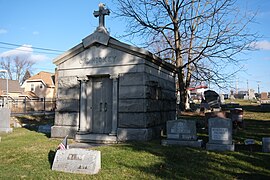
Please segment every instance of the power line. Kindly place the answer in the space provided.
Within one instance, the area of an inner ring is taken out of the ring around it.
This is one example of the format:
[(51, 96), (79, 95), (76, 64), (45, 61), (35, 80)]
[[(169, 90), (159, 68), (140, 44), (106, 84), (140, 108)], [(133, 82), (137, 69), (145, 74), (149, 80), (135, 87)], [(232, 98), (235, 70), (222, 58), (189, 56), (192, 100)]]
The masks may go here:
[[(47, 48), (37, 47), (31, 46), (31, 48), (41, 50), (48, 51), (59, 52), (63, 53), (61, 52), (65, 52), (65, 51), (53, 49)], [(11, 46), (20, 47), (24, 45), (22, 45), (12, 43), (4, 42), (0, 42), (0, 44), (2, 44)]]
[[(13, 50), (25, 52), (33, 52), (30, 50), (16, 49), (8, 47), (1, 47), (0, 45), (0, 48), (4, 49), (8, 49)], [(59, 53), (47, 52), (39, 51), (34, 51), (37, 53), (49, 54), (53, 54), (58, 55), (62, 53)]]

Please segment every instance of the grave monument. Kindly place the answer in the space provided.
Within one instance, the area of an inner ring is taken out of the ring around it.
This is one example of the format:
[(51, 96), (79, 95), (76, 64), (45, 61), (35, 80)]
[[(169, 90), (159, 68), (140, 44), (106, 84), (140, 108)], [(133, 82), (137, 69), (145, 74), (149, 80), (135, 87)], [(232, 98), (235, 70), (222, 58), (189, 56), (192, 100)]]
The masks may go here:
[(99, 18), (99, 25), (95, 32), (83, 39), (81, 43), (77, 45), (55, 59), (54, 63), (57, 67), (58, 83), (55, 122), (51, 130), (51, 137), (71, 137), (80, 142), (113, 142), (131, 140), (140, 140), (145, 141), (159, 136), (162, 128), (165, 128), (166, 121), (175, 119), (176, 112), (175, 79), (175, 67), (163, 61), (146, 50), (128, 45), (117, 40), (110, 36), (105, 26), (105, 15), (109, 15), (110, 11), (100, 4), (99, 11), (94, 11), (94, 16)]
[(212, 118), (208, 119), (208, 128), (209, 140), (207, 144), (206, 143), (206, 148), (207, 150), (222, 151), (234, 151), (234, 144), (232, 141), (232, 120), (228, 118), (214, 117), (216, 118)]
[(162, 140), (162, 145), (177, 145), (184, 146), (197, 147), (201, 147), (202, 145), (202, 140), (198, 140), (197, 137), (196, 125), (196, 121), (192, 120), (189, 120), (179, 119), (177, 120), (167, 121), (167, 138), (166, 140)]

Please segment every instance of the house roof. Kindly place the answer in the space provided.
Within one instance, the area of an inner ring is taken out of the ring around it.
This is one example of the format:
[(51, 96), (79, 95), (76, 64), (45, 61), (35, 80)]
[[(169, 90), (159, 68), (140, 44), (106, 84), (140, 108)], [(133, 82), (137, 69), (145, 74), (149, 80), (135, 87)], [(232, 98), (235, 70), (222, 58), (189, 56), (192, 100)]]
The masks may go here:
[(27, 82), (32, 81), (32, 82), (35, 81), (43, 81), (45, 84), (46, 85), (49, 87), (54, 87), (55, 85), (53, 80), (52, 77), (55, 74), (48, 72), (42, 71), (37, 74), (33, 76), (26, 80)]
[(38, 99), (39, 98), (35, 93), (30, 91), (25, 91), (27, 92), (23, 92), (20, 96), (19, 94), (19, 97), (27, 97), (29, 99)]
[[(18, 80), (9, 80), (8, 78), (8, 91), (11, 92), (18, 92), (18, 93), (22, 92), (22, 88), (20, 87), (19, 82)], [(0, 79), (0, 90), (2, 91), (6, 91), (7, 87), (7, 80), (5, 79)]]

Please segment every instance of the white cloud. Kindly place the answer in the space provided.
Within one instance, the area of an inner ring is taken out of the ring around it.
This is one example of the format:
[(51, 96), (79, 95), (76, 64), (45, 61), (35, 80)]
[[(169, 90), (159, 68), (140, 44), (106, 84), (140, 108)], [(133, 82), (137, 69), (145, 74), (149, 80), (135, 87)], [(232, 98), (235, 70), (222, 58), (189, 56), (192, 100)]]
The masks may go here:
[(252, 47), (259, 50), (270, 50), (270, 42), (266, 40), (262, 40), (264, 41), (260, 41), (251, 43), (251, 47)]
[(21, 46), (12, 50), (7, 51), (0, 54), (0, 57), (15, 57), (17, 56), (23, 58), (27, 58), (29, 60), (36, 62), (47, 60), (49, 59), (46, 55), (40, 54), (35, 54), (31, 44), (30, 45), (25, 44)]
[(1, 28), (0, 30), (0, 34), (6, 34), (8, 31), (5, 29)]

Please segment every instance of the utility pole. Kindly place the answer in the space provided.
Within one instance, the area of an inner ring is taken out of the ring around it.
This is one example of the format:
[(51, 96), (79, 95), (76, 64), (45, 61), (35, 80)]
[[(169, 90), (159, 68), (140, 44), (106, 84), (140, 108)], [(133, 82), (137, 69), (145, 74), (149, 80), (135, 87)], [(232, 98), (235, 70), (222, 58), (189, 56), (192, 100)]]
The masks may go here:
[(258, 94), (260, 94), (260, 85), (261, 81), (257, 81), (258, 89)]
[(247, 94), (249, 100), (249, 83), (247, 79)]
[(234, 94), (238, 94), (238, 84), (239, 78), (237, 78), (236, 83), (236, 93)]

